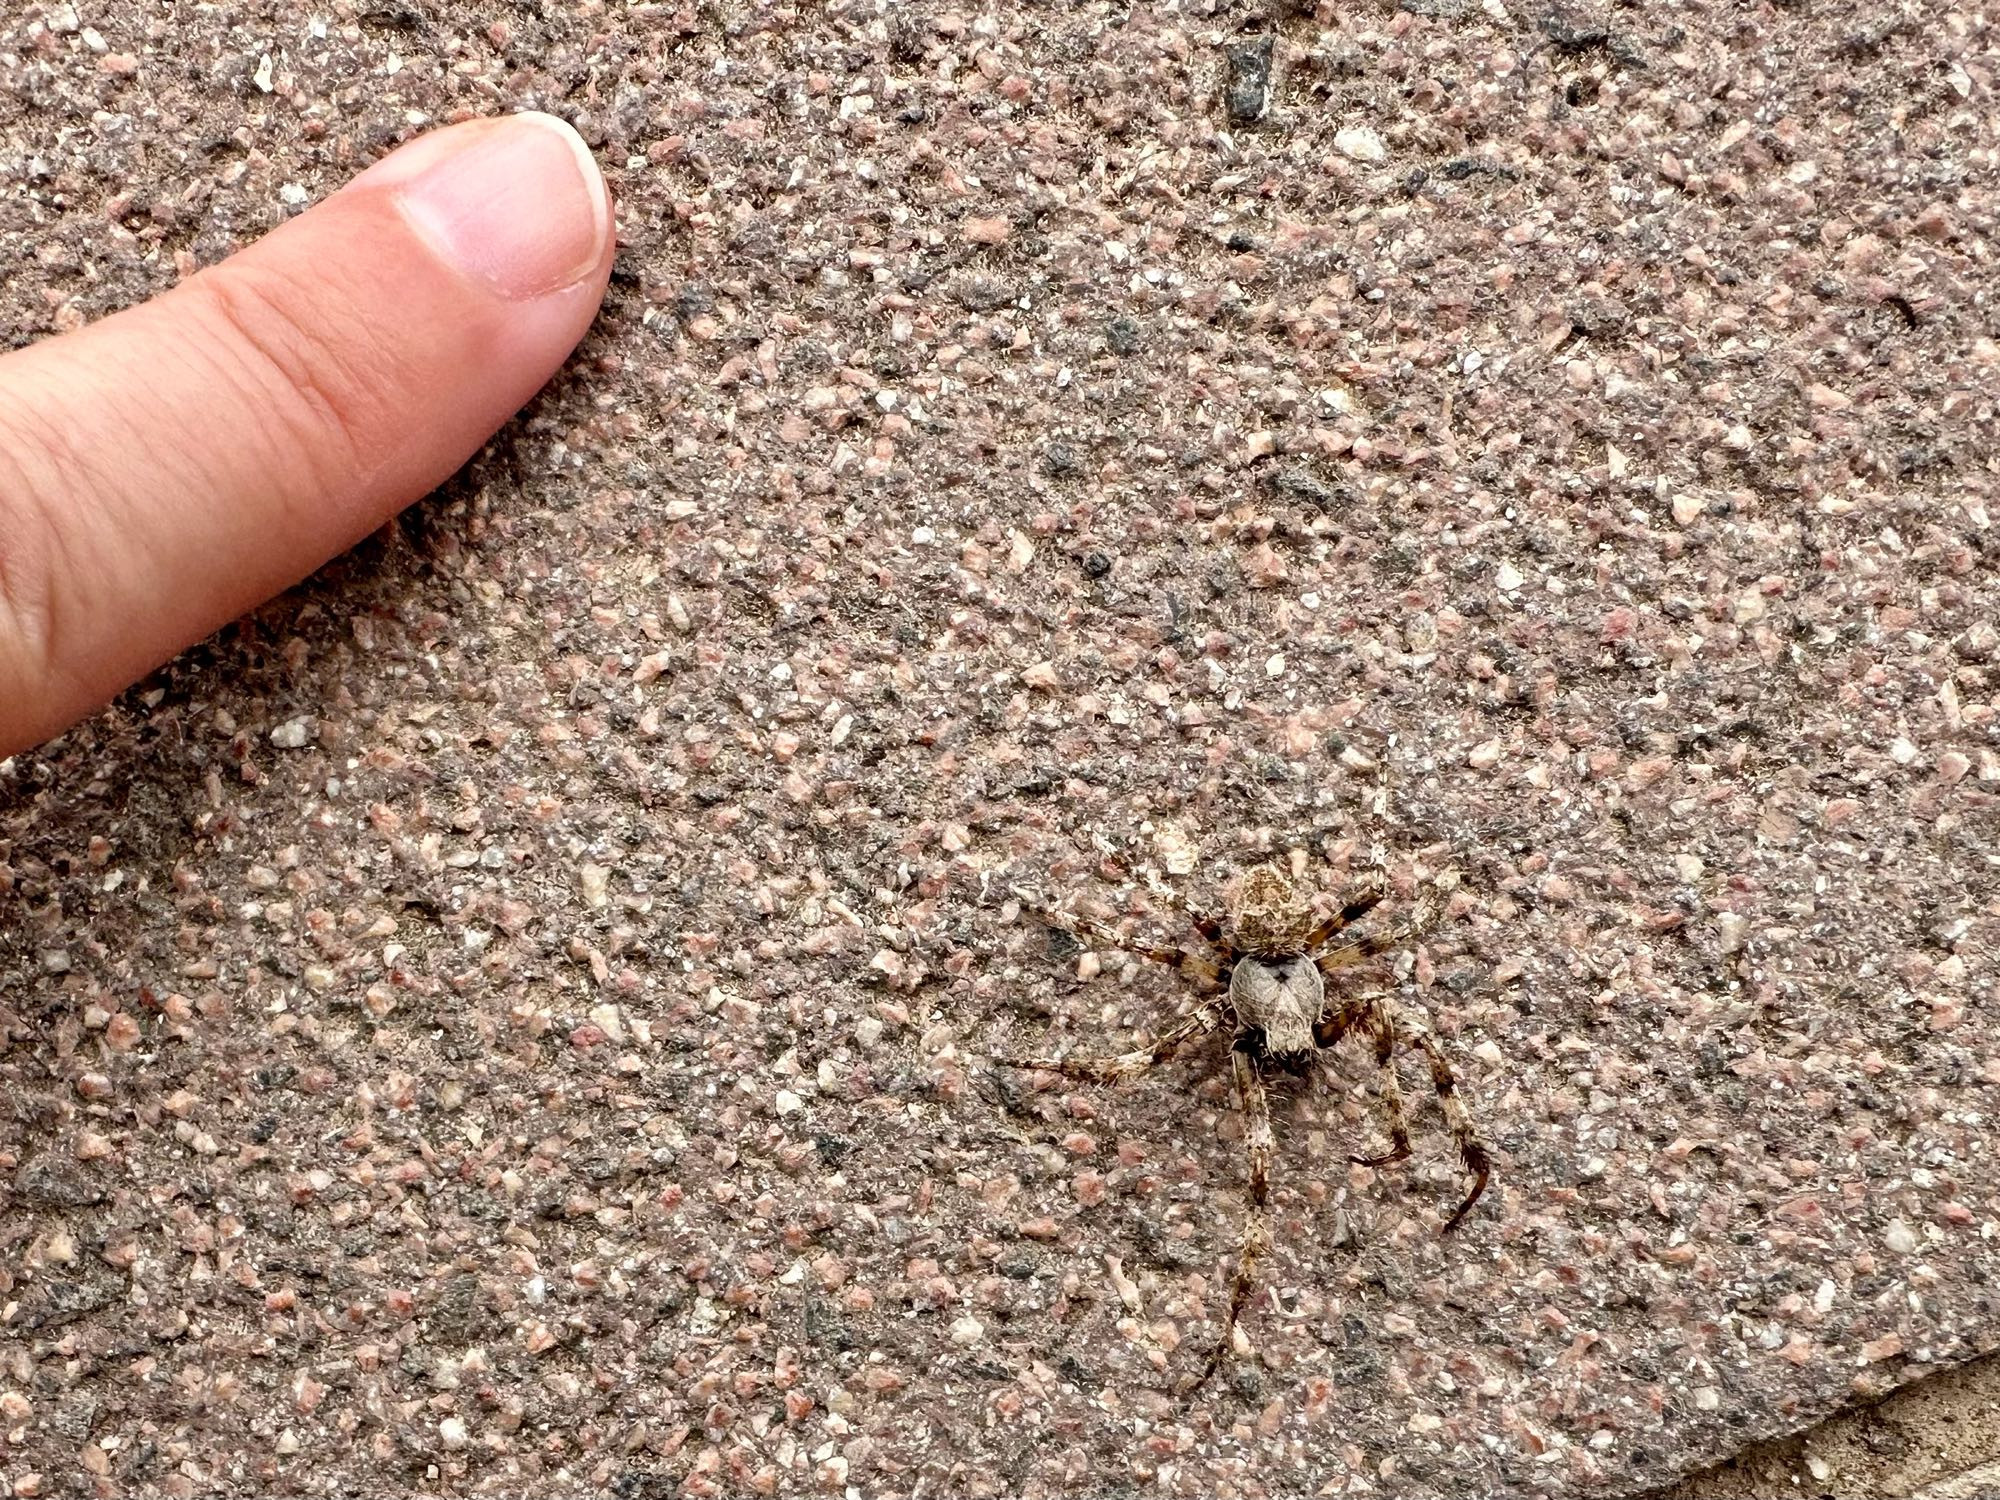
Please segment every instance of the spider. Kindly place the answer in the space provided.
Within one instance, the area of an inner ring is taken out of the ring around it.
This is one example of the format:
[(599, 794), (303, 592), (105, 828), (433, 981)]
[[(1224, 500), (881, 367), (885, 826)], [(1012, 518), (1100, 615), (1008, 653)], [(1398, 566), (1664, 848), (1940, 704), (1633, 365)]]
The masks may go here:
[(1275, 1145), (1265, 1082), (1275, 1073), (1310, 1079), (1326, 1051), (1356, 1031), (1372, 1039), (1386, 1107), (1390, 1150), (1351, 1159), (1370, 1168), (1391, 1165), (1411, 1156), (1408, 1124), (1393, 1057), (1399, 1034), (1423, 1051), (1434, 1088), (1472, 1186), (1439, 1231), (1447, 1234), (1461, 1223), (1486, 1188), (1492, 1168), (1487, 1150), (1475, 1132), (1450, 1064), (1423, 1014), (1380, 992), (1330, 997), (1324, 979), (1415, 940), (1435, 917), (1430, 905), (1419, 902), (1408, 925), (1330, 948), (1328, 941), (1375, 908), (1388, 894), (1379, 870), (1357, 885), (1334, 913), (1317, 920), (1308, 891), (1274, 864), (1252, 868), (1236, 883), (1223, 920), (1188, 914), (1207, 951), (1139, 944), (1096, 921), (1059, 912), (1019, 890), (1014, 893), (1043, 920), (1066, 931), (1175, 968), (1206, 993), (1200, 1005), (1146, 1048), (1114, 1057), (992, 1058), (997, 1064), (1101, 1082), (1136, 1077), (1172, 1057), (1188, 1042), (1227, 1026), (1233, 1036), (1231, 1063), (1239, 1105), (1246, 1119), (1249, 1207), (1222, 1337), (1200, 1375), (1185, 1390), (1190, 1395), (1209, 1379), (1229, 1349), (1252, 1287), (1255, 1264), (1271, 1245), (1267, 1208), (1269, 1166)]

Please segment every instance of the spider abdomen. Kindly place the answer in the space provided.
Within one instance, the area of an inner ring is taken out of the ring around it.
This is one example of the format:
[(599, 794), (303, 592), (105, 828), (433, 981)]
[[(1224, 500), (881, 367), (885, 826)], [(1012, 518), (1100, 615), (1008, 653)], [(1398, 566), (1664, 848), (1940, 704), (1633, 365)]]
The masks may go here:
[(1279, 1057), (1310, 1052), (1314, 1048), (1313, 1029), (1325, 1006), (1324, 980), (1311, 958), (1303, 956), (1262, 957), (1246, 955), (1237, 962), (1230, 975), (1230, 998), (1239, 1028), (1263, 1033), (1265, 1051)]

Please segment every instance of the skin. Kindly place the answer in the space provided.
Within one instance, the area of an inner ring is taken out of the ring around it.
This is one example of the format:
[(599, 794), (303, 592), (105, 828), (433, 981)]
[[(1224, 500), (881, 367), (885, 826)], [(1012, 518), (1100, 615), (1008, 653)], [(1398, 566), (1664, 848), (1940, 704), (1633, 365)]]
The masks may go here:
[(441, 483), (556, 372), (590, 326), (608, 282), (615, 242), (610, 194), (581, 139), (546, 114), (458, 124), (414, 140), (296, 219), (155, 299), (75, 332), (0, 357), (0, 758), (41, 744), (180, 651), (307, 575)]

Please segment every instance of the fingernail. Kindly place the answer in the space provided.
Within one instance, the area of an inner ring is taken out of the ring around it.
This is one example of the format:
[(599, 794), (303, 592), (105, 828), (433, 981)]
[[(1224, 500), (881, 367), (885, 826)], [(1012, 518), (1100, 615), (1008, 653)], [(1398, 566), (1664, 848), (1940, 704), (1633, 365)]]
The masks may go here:
[(568, 124), (548, 114), (528, 112), (441, 132), (404, 150), (418, 153), (409, 177), (394, 187), (403, 214), (444, 258), (463, 273), (513, 300), (528, 300), (572, 285), (598, 266), (611, 229), (608, 202), (601, 174), (584, 141)]

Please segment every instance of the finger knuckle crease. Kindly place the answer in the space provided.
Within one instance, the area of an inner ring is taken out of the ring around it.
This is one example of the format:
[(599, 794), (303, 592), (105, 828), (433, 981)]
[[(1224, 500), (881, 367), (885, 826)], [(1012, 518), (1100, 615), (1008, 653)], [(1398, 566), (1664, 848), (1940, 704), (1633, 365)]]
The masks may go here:
[(216, 277), (207, 288), (210, 306), (229, 338), (229, 349), (240, 364), (253, 399), (270, 401), (269, 417), (290, 430), (295, 450), (306, 457), (321, 484), (336, 485), (372, 464), (371, 446), (379, 400), (365, 371), (368, 364), (351, 335), (336, 330), (334, 317), (315, 313), (253, 272)]
[(41, 452), (58, 463), (71, 446), (67, 434), (52, 429), (23, 433), (17, 424), (25, 412), (16, 410), (13, 421), (0, 420), (0, 699), (29, 709), (33, 698), (53, 693), (65, 637), (62, 579), (75, 576), (68, 552), (68, 536), (55, 495), (21, 454)]

